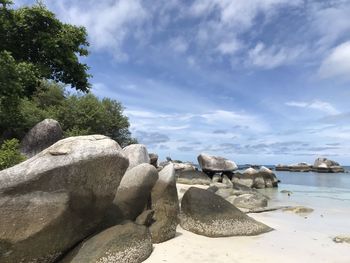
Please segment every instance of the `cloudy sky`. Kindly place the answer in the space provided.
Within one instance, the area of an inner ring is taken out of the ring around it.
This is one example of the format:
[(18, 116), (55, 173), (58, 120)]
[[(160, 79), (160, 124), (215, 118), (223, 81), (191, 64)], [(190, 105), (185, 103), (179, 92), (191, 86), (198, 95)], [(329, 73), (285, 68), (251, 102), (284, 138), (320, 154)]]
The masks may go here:
[[(121, 101), (130, 120), (132, 133), (153, 152), (157, 152), (162, 159), (169, 155), (175, 159), (190, 160), (194, 161), (200, 152), (225, 156), (239, 163), (291, 163), (304, 161), (311, 162), (318, 156), (330, 157), (344, 164), (350, 164), (350, 0), (186, 0), (60, 0), (45, 0), (46, 5), (63, 21), (86, 27), (89, 34), (91, 55), (85, 60), (91, 68), (93, 92), (100, 97), (110, 97)], [(15, 2), (19, 5), (32, 2), (23, 0)]]

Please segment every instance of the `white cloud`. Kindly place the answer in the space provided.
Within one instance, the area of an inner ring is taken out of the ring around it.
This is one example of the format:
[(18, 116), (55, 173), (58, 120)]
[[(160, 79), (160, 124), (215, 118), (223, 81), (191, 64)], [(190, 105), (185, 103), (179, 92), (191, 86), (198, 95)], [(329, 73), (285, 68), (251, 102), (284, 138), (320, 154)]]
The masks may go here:
[(217, 49), (221, 54), (226, 55), (228, 54), (231, 55), (235, 53), (242, 48), (242, 45), (238, 40), (234, 39), (233, 40), (225, 42), (220, 43), (217, 47)]
[(350, 41), (348, 41), (339, 45), (333, 49), (330, 53), (323, 61), (319, 69), (319, 76), (322, 78), (338, 78), (342, 80), (350, 80)]
[(269, 16), (273, 14), (275, 10), (281, 7), (286, 6), (298, 6), (304, 2), (301, 0), (296, 0), (292, 1), (286, 0), (265, 0), (243, 1), (219, 0), (196, 0), (192, 5), (188, 11), (195, 16), (206, 16), (211, 13), (215, 11), (219, 13), (219, 20), (215, 19), (223, 26), (228, 26), (238, 28), (245, 30), (249, 28), (253, 25), (254, 20), (259, 13), (263, 13), (265, 16)]
[(268, 130), (268, 128), (267, 124), (260, 120), (257, 116), (248, 114), (243, 112), (239, 112), (222, 110), (218, 110), (210, 112), (199, 115), (201, 117), (205, 119), (208, 123), (217, 125), (218, 126), (222, 127), (222, 125), (231, 126), (238, 125), (245, 126), (249, 127), (250, 130), (255, 131), (264, 131)]
[(349, 17), (350, 9), (350, 1), (332, 1), (331, 5), (322, 2), (318, 3), (313, 3), (311, 12), (310, 13), (312, 30), (316, 31), (316, 33), (319, 37), (318, 43), (318, 48), (322, 51), (326, 50), (336, 42), (340, 38), (349, 34), (350, 32), (350, 21)]
[(285, 105), (293, 107), (305, 108), (310, 109), (318, 110), (331, 115), (339, 114), (340, 112), (331, 104), (330, 103), (318, 100), (315, 100), (311, 102), (298, 102), (294, 101), (286, 102)]
[(303, 52), (303, 47), (288, 48), (282, 47), (280, 48), (276, 46), (266, 47), (264, 43), (259, 42), (254, 48), (250, 50), (248, 54), (249, 58), (247, 65), (250, 66), (258, 67), (266, 69), (272, 69), (280, 66), (289, 64), (293, 63), (296, 59), (300, 57)]
[(67, 22), (77, 25), (85, 26), (88, 30), (89, 40), (93, 49), (98, 50), (106, 50), (111, 51), (117, 60), (123, 61), (128, 60), (128, 54), (124, 52), (122, 47), (124, 43), (129, 36), (136, 36), (137, 28), (145, 22), (148, 17), (147, 11), (142, 5), (142, 0), (127, 0), (105, 1), (95, 1), (89, 0), (84, 2), (80, 1), (73, 2), (68, 0), (60, 1), (47, 0), (48, 4), (56, 10), (60, 18)]

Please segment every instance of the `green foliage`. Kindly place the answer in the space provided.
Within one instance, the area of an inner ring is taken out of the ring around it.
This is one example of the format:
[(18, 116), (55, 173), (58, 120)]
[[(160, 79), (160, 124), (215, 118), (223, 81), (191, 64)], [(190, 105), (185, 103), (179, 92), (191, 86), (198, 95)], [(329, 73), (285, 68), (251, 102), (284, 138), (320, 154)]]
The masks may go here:
[(33, 82), (36, 83), (36, 71), (32, 65), (32, 64), (24, 62), (17, 63), (10, 53), (6, 51), (1, 51), (0, 54), (0, 123), (0, 134), (6, 133), (11, 126), (12, 123), (16, 123), (20, 122), (20, 116), (19, 107), (24, 91), (24, 86), (34, 86)]
[(56, 119), (60, 123), (66, 137), (82, 135), (97, 134), (102, 134), (108, 136), (117, 141), (120, 145), (125, 146), (137, 141), (131, 137), (129, 130), (129, 122), (127, 117), (123, 115), (123, 108), (121, 104), (115, 100), (107, 99), (100, 100), (91, 93), (84, 95), (80, 94), (76, 95), (70, 95), (66, 93), (64, 87), (53, 82), (43, 82), (32, 97), (21, 99), (18, 106), (18, 118), (12, 121), (7, 128), (11, 130), (10, 137), (22, 138), (29, 129), (39, 122), (46, 118)]
[[(83, 95), (79, 92), (88, 92), (90, 88), (88, 69), (87, 65), (79, 62), (79, 57), (88, 55), (87, 46), (88, 48), (87, 36), (85, 28), (62, 23), (41, 2), (31, 7), (23, 7), (16, 9), (10, 9), (12, 1), (8, 0), (0, 0), (0, 142), (9, 138), (23, 138), (26, 132), (36, 124), (46, 118), (53, 118), (60, 122), (66, 136), (71, 136), (93, 134), (104, 134), (119, 142), (123, 146), (137, 142), (130, 136), (128, 118), (123, 115), (123, 106), (115, 100), (105, 99), (101, 100), (91, 94)], [(67, 95), (64, 88), (67, 84), (78, 90), (78, 95)]]
[(66, 136), (71, 136), (93, 134), (102, 134), (108, 136), (116, 141), (123, 146), (125, 146), (136, 141), (132, 138), (128, 129), (129, 125), (128, 118), (123, 115), (123, 108), (121, 104), (115, 100), (107, 99), (100, 100), (92, 94), (88, 94), (83, 96), (75, 95), (68, 96), (63, 102), (56, 112), (56, 116), (54, 118), (59, 121), (64, 131)]
[[(90, 76), (87, 72), (89, 66), (79, 62), (79, 56), (88, 56), (87, 48), (88, 44), (86, 38), (87, 36), (85, 28), (62, 23), (42, 4), (38, 4), (31, 7), (24, 7), (16, 9), (8, 9), (8, 5), (12, 2), (5, 0), (0, 2), (4, 6), (0, 8), (0, 51), (8, 51), (17, 63), (24, 62), (31, 67), (32, 73), (31, 75), (35, 75), (37, 82), (43, 78), (50, 79), (70, 85), (78, 90), (85, 92), (89, 91), (90, 87), (88, 80)], [(32, 83), (28, 83), (24, 87), (23, 91), (25, 95), (29, 96), (36, 90), (36, 86)]]
[(0, 150), (0, 170), (2, 170), (13, 166), (25, 160), (26, 158), (19, 151), (19, 142), (16, 138), (11, 140), (7, 140), (1, 145)]

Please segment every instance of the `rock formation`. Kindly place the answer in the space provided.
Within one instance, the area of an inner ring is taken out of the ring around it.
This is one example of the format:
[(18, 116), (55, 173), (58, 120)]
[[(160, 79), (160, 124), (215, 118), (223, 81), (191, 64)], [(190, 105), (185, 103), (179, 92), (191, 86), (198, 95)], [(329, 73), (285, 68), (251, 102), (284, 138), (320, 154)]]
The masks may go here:
[(154, 222), (150, 228), (153, 243), (160, 243), (175, 237), (176, 232), (176, 228), (178, 224), (179, 204), (176, 185), (175, 172), (173, 164), (169, 164), (159, 172), (159, 178), (152, 190), (151, 196), (152, 204), (152, 210), (154, 210)]
[(150, 233), (146, 227), (134, 224), (135, 223), (127, 223), (125, 224), (119, 225), (109, 228), (98, 234), (84, 241), (64, 258), (60, 263), (102, 263), (117, 262), (140, 263), (147, 259), (152, 252), (152, 246)]
[(150, 163), (150, 159), (146, 146), (141, 144), (133, 144), (123, 148), (123, 151), (125, 155), (129, 160), (129, 165), (128, 169), (131, 169), (140, 164), (145, 163), (149, 164)]
[(63, 135), (62, 129), (60, 125), (56, 120), (50, 119), (46, 119), (41, 122), (35, 125), (25, 136), (21, 142), (20, 149), (21, 153), (30, 158), (35, 155), (62, 139)]
[(271, 228), (249, 217), (227, 201), (221, 197), (209, 191), (193, 187), (191, 187), (185, 194), (182, 199), (181, 206), (181, 210), (180, 223), (183, 228), (194, 233), (210, 237), (237, 236), (241, 236), (256, 235), (268, 232), (272, 230)]
[(119, 145), (107, 137), (99, 135), (72, 137), (60, 141), (28, 160), (15, 166), (0, 172), (0, 262), (4, 263), (25, 262), (53, 262), (64, 252), (80, 241), (92, 234), (98, 229), (105, 213), (112, 202), (122, 177), (128, 166), (128, 160), (123, 154)]

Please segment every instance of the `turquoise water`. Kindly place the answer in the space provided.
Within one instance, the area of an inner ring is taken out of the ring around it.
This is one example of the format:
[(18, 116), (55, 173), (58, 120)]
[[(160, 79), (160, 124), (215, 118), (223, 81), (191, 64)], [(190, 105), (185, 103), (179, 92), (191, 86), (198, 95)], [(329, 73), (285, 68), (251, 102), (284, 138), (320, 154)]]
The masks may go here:
[[(317, 173), (309, 172), (305, 173), (301, 172), (292, 172), (274, 171), (281, 182), (278, 187), (278, 189), (270, 190), (269, 195), (276, 201), (292, 201), (299, 202), (310, 205), (313, 207), (336, 207), (348, 210), (350, 211), (350, 173)], [(288, 198), (288, 195), (279, 193), (282, 190), (288, 190), (293, 192), (292, 196)]]
[(350, 189), (350, 173), (330, 173), (298, 172), (292, 172), (274, 171), (276, 175), (283, 185), (284, 184), (300, 185), (307, 186), (322, 187), (331, 188), (335, 188)]

